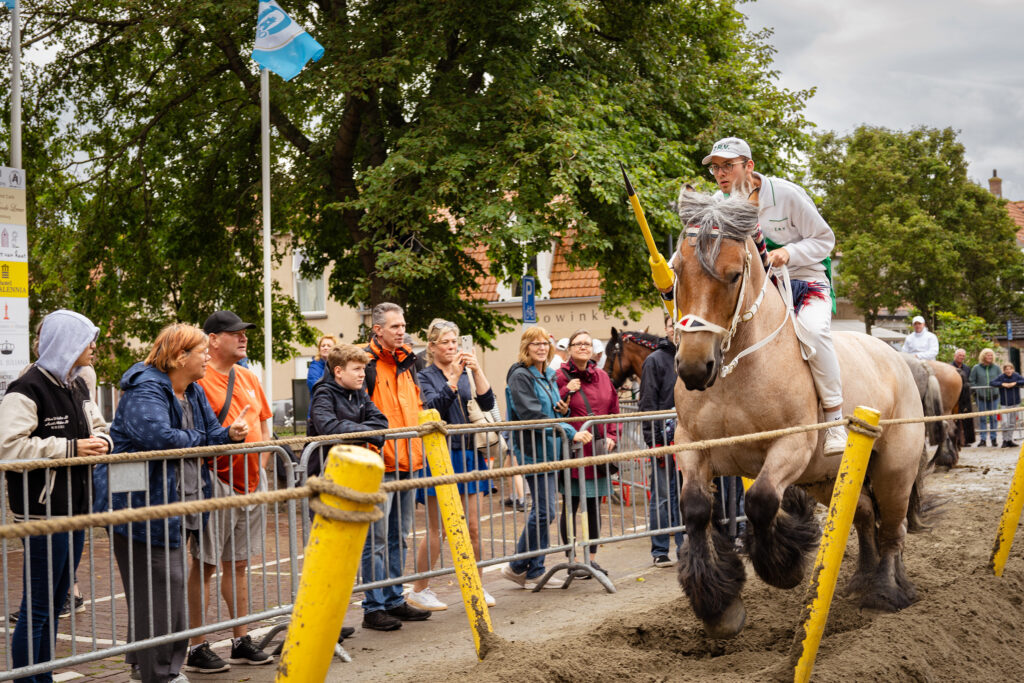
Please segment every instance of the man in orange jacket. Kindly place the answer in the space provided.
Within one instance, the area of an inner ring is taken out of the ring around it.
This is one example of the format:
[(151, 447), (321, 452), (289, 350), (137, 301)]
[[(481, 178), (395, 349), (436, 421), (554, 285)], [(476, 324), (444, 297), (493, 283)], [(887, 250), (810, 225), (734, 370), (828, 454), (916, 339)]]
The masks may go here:
[[(387, 418), (390, 428), (417, 426), (422, 404), (415, 376), (416, 357), (411, 348), (403, 344), (406, 325), (402, 308), (394, 303), (380, 303), (372, 310), (373, 339), (364, 349), (372, 357), (366, 368), (365, 388), (373, 402)], [(407, 546), (406, 539), (412, 527), (414, 507), (414, 491), (390, 493), (382, 507), (385, 516), (371, 525), (362, 557), (363, 582), (397, 579), (403, 575)], [(363, 628), (387, 631), (400, 629), (403, 621), (421, 621), (430, 617), (430, 612), (415, 608), (406, 603), (402, 590), (399, 584), (366, 591), (362, 604), (364, 612)], [(384, 482), (410, 478), (424, 465), (421, 439), (385, 440), (382, 451), (385, 467)]]

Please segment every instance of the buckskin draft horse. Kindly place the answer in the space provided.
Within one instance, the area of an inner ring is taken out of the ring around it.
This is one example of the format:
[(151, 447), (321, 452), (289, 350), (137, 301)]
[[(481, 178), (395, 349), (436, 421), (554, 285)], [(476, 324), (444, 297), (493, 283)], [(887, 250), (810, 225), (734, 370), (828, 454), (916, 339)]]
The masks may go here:
[[(684, 227), (674, 261), (677, 346), (675, 399), (678, 416), (676, 443), (727, 437), (823, 421), (809, 366), (804, 362), (788, 305), (766, 274), (753, 239), (758, 230), (756, 208), (742, 198), (717, 202), (702, 193), (684, 193), (676, 206)], [(676, 456), (682, 475), (680, 505), (687, 532), (687, 544), (677, 579), (710, 637), (731, 638), (743, 628), (746, 614), (740, 594), (745, 578), (744, 566), (726, 537), (712, 525), (712, 476), (741, 475), (756, 479), (746, 494), (747, 535), (745, 541), (754, 570), (770, 586), (789, 589), (802, 583), (809, 553), (821, 535), (813, 516), (814, 499), (828, 505), (841, 456), (823, 457), (823, 431), (812, 431), (763, 441), (682, 452)], [(846, 594), (859, 596), (862, 607), (894, 611), (910, 605), (917, 597), (903, 564), (904, 523), (924, 444), (924, 425), (916, 423), (888, 426), (876, 441), (854, 519), (860, 555)], [(856, 333), (835, 333), (834, 338), (842, 375), (845, 415), (861, 404), (880, 410), (882, 418), (921, 418), (921, 401), (909, 369), (898, 353), (876, 338)]]

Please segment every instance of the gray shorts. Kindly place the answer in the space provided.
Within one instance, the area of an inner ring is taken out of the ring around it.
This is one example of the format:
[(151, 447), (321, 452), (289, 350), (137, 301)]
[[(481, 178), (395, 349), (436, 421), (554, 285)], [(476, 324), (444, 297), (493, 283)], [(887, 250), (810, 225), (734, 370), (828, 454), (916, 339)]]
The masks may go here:
[[(190, 547), (192, 556), (207, 564), (216, 565), (228, 561), (239, 562), (263, 554), (263, 542), (266, 526), (266, 505), (253, 505), (246, 507), (239, 507), (211, 512), (204, 526), (198, 534), (190, 534), (191, 540)], [(235, 494), (231, 486), (222, 481), (213, 473), (213, 497), (231, 496)], [(257, 491), (267, 491), (266, 473), (260, 467), (260, 480)]]

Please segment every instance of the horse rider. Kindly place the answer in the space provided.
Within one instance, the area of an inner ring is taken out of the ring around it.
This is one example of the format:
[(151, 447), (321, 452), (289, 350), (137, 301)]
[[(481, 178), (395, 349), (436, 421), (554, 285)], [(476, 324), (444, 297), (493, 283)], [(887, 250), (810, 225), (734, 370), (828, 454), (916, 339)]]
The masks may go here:
[[(826, 422), (842, 420), (843, 397), (839, 366), (830, 330), (832, 307), (829, 255), (835, 244), (834, 232), (818, 212), (812, 200), (803, 188), (789, 181), (755, 172), (750, 147), (743, 139), (728, 137), (716, 142), (701, 164), (708, 166), (720, 189), (716, 197), (726, 198), (733, 195), (747, 198), (758, 207), (759, 223), (769, 249), (768, 262), (774, 267), (788, 266), (793, 281), (804, 281), (799, 286), (807, 292), (796, 314), (807, 341), (816, 350), (808, 362)], [(843, 453), (847, 440), (846, 427), (840, 424), (826, 429), (824, 455)]]

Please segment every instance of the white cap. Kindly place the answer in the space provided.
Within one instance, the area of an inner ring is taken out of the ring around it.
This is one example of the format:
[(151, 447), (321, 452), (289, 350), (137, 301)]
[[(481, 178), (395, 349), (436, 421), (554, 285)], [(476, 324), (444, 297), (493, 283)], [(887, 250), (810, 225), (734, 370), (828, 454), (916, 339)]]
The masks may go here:
[(729, 137), (719, 140), (714, 144), (710, 153), (702, 161), (702, 165), (708, 165), (713, 157), (720, 157), (730, 159), (740, 157), (752, 158), (750, 147), (744, 140), (734, 137)]
[(567, 351), (569, 344), (569, 338), (560, 338), (555, 345), (556, 349), (562, 351)]
[(923, 316), (917, 315), (912, 320), (912, 324), (918, 323), (918, 322), (922, 323), (926, 322)]
[(599, 339), (592, 339), (593, 356), (600, 356), (604, 352), (605, 348), (604, 342)]

